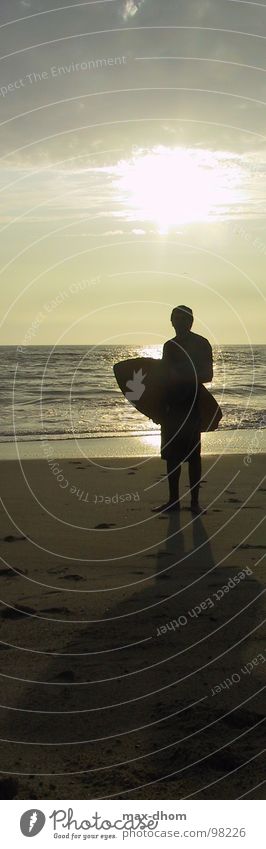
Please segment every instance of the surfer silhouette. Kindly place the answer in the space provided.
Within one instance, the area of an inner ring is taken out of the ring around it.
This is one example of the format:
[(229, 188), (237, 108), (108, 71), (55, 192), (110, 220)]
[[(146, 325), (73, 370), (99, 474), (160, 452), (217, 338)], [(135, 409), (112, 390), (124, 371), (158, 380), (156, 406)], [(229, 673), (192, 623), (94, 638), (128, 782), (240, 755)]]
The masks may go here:
[(201, 437), (199, 395), (200, 388), (203, 384), (211, 381), (213, 376), (213, 368), (212, 349), (207, 339), (190, 331), (194, 320), (191, 308), (181, 305), (174, 308), (171, 315), (171, 322), (175, 331), (175, 337), (164, 344), (162, 360), (165, 378), (165, 397), (161, 417), (161, 458), (166, 460), (169, 490), (169, 499), (167, 503), (155, 508), (153, 512), (176, 512), (180, 510), (179, 495), (179, 483), (182, 463), (188, 462), (191, 503), (191, 510), (194, 515), (198, 515), (202, 512), (199, 502), (199, 494), (201, 475)]

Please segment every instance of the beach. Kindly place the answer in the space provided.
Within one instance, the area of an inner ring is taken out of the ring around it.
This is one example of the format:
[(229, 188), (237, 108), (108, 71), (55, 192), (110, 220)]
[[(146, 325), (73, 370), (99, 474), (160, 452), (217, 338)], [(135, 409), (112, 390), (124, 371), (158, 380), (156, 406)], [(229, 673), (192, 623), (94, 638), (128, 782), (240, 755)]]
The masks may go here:
[(26, 456), (13, 445), (13, 459), (6, 459), (1, 445), (1, 673), (1, 798), (52, 799), (120, 798), (125, 799), (212, 799), (265, 798), (263, 752), (266, 654), (265, 631), (265, 525), (265, 455), (246, 446), (238, 451), (204, 453), (201, 498), (207, 513), (193, 520), (190, 510), (186, 466), (181, 473), (181, 514), (152, 514), (152, 509), (166, 499), (165, 463), (155, 454), (108, 456), (82, 456), (82, 439), (71, 455), (49, 450)]
[(265, 694), (266, 690), (265, 567), (266, 348), (265, 331), (266, 229), (265, 46), (266, 0), (192, 0), (87, 0), (52, 3), (2, 0), (0, 185), (2, 194), (0, 396), (0, 809), (3, 847), (40, 834), (40, 845), (51, 839), (151, 839), (156, 842), (182, 837), (191, 841), (240, 837), (260, 849), (265, 828), (258, 801), (266, 798), (265, 761)]

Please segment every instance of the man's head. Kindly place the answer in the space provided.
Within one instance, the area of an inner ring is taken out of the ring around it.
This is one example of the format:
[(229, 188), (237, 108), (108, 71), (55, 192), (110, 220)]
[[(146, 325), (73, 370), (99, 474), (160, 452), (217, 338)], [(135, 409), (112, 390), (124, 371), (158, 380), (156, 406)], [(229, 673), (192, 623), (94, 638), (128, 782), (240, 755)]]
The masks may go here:
[(171, 322), (176, 332), (182, 334), (187, 332), (191, 329), (193, 322), (193, 314), (192, 310), (188, 306), (181, 305), (174, 308), (171, 314)]

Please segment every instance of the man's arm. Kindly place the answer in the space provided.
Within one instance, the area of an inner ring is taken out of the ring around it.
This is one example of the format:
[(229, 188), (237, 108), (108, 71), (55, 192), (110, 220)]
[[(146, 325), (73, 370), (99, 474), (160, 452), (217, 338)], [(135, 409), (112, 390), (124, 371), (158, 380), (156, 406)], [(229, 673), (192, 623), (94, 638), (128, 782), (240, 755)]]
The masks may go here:
[(213, 359), (212, 348), (210, 344), (206, 339), (203, 344), (201, 354), (199, 359), (199, 363), (197, 371), (198, 375), (198, 378), (201, 383), (208, 383), (212, 381), (213, 377)]
[(162, 359), (165, 361), (171, 362), (172, 361), (171, 352), (171, 343), (169, 346), (169, 339), (163, 346)]

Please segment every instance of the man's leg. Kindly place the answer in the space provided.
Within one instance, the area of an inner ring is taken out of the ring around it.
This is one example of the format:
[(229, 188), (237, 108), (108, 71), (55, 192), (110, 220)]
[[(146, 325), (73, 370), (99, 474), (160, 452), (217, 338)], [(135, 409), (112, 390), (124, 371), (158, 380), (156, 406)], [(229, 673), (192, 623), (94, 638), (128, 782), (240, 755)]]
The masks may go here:
[(181, 465), (177, 466), (175, 461), (171, 460), (167, 460), (167, 468), (169, 491), (169, 501), (156, 508), (154, 508), (152, 512), (158, 513), (161, 512), (177, 512), (180, 510), (179, 497), (179, 482), (181, 470)]
[(189, 477), (191, 497), (191, 506), (192, 512), (196, 513), (200, 512), (199, 499), (199, 494), (201, 478), (201, 446), (200, 441), (196, 448), (191, 455), (189, 462)]
[(171, 459), (172, 460), (167, 460), (167, 469), (169, 492), (169, 504), (175, 504), (176, 508), (180, 510), (179, 497), (179, 483), (181, 471), (181, 465), (176, 465), (176, 461)]

